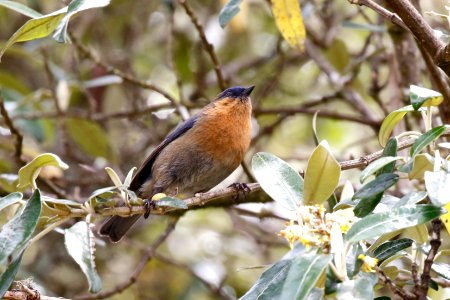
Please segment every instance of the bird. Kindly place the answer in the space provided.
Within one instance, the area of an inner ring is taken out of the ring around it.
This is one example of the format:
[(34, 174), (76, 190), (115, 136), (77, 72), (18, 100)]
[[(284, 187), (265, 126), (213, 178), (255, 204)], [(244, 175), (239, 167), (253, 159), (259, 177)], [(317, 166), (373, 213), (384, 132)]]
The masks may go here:
[[(155, 148), (142, 164), (133, 177), (128, 189), (135, 192), (139, 197), (149, 202), (155, 194), (162, 193), (173, 196), (180, 194), (188, 196), (207, 191), (216, 186), (232, 173), (241, 163), (250, 144), (251, 138), (251, 121), (252, 105), (250, 96), (255, 86), (246, 87), (236, 86), (224, 90), (210, 103), (204, 107), (197, 113), (179, 125)], [(112, 242), (119, 242), (141, 215), (134, 215), (129, 217), (113, 216), (107, 219), (100, 227), (99, 234), (103, 236), (108, 236)], [(243, 184), (237, 184), (235, 188), (240, 188)]]

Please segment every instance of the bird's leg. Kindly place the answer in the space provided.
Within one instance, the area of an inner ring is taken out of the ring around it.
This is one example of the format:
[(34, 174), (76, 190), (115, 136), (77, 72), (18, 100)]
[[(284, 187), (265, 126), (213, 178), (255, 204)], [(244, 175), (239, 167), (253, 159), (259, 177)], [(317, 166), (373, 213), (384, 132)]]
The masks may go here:
[[(144, 216), (144, 217), (146, 220), (149, 216), (152, 210), (154, 210), (156, 207), (155, 201), (150, 198), (149, 199), (145, 199), (144, 204), (145, 211)], [(164, 188), (162, 187), (154, 187), (152, 190), (152, 195), (155, 195), (164, 191)]]
[(245, 197), (251, 190), (246, 183), (234, 183), (227, 187), (233, 187), (237, 192), (238, 193), (234, 196), (233, 200), (236, 201), (238, 200), (240, 196), (240, 192), (242, 192), (244, 196)]

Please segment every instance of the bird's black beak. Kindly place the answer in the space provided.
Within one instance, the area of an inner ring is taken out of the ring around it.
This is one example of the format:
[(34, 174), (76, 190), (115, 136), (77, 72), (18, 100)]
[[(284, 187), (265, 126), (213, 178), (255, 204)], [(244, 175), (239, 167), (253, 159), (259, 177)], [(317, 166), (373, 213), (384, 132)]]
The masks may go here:
[(243, 93), (244, 96), (249, 96), (253, 90), (255, 86), (251, 86), (247, 88), (246, 88)]

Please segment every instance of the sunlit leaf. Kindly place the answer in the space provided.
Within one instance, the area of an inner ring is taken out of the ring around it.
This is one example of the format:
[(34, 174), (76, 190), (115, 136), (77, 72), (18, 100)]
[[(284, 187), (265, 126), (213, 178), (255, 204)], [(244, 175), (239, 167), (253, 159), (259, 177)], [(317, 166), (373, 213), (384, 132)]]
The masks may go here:
[(409, 179), (423, 179), (425, 171), (433, 171), (433, 165), (434, 167), (433, 158), (427, 153), (423, 153), (416, 155), (414, 158), (413, 168), (412, 169), (408, 174)]
[(448, 264), (444, 263), (433, 263), (431, 269), (435, 272), (440, 276), (448, 280), (450, 280), (450, 267)]
[(297, 206), (303, 203), (303, 180), (299, 174), (288, 164), (279, 158), (269, 153), (260, 152), (254, 155), (252, 161), (252, 168), (257, 180), (261, 185), (262, 189), (272, 198), (284, 207), (290, 210), (296, 210)]
[(338, 184), (341, 170), (339, 164), (329, 149), (328, 143), (324, 140), (315, 148), (309, 159), (305, 174), (304, 195), (305, 203), (309, 205), (314, 204), (320, 204), (327, 200), (331, 196)]
[(296, 48), (302, 51), (304, 48), (306, 33), (301, 12), (300, 6), (298, 0), (271, 0), (272, 6), (272, 12), (274, 16), (276, 24), (279, 30), (286, 41), (294, 48)]
[(1, 0), (0, 1), (0, 5), (15, 11), (31, 18), (37, 18), (42, 16), (42, 14), (21, 3), (15, 1)]
[(23, 196), (22, 193), (16, 192), (14, 192), (4, 197), (0, 198), (0, 211), (6, 207), (7, 207), (20, 201), (21, 201)]
[(34, 188), (36, 188), (36, 184), (35, 181), (39, 174), (42, 168), (46, 166), (55, 166), (60, 168), (64, 170), (70, 167), (60, 159), (57, 155), (50, 153), (45, 153), (36, 157), (30, 162), (24, 166), (19, 170), (19, 181), (18, 188), (21, 189), (25, 188), (30, 185)]
[(427, 225), (425, 224), (421, 224), (414, 226), (404, 229), (402, 236), (406, 238), (410, 238), (414, 240), (417, 244), (424, 244), (428, 242), (429, 235), (428, 232)]
[(394, 208), (410, 205), (417, 203), (426, 198), (427, 194), (425, 191), (413, 191), (415, 192), (411, 192), (402, 197), (393, 207)]
[(388, 212), (368, 215), (353, 225), (347, 233), (346, 238), (347, 242), (354, 243), (363, 240), (377, 237), (388, 232), (413, 226), (427, 222), (441, 215), (446, 212), (444, 209), (431, 205), (416, 205), (414, 206), (407, 206), (394, 209)]
[(3, 265), (10, 255), (19, 251), (28, 243), (36, 227), (41, 211), (41, 196), (39, 190), (36, 189), (24, 208), (23, 212), (12, 219), (1, 228), (0, 235), (0, 265)]
[(450, 194), (450, 174), (444, 171), (432, 172), (427, 171), (424, 173), (425, 185), (429, 197), (432, 203), (437, 206), (443, 206), (450, 202), (449, 196)]
[(110, 178), (112, 182), (113, 182), (116, 187), (120, 187), (123, 186), (123, 185), (120, 178), (117, 174), (112, 168), (108, 167), (106, 167), (105, 170)]
[(428, 89), (420, 87), (415, 85), (411, 85), (410, 87), (410, 91), (409, 95), (410, 97), (411, 103), (415, 110), (417, 110), (422, 106), (437, 106), (441, 104), (443, 100), (443, 95), (440, 93), (433, 90)]
[(407, 248), (411, 247), (414, 241), (411, 239), (405, 238), (404, 238), (384, 243), (377, 248), (374, 252), (374, 256), (381, 262), (383, 261), (397, 252), (398, 252)]
[(32, 19), (28, 21), (19, 29), (14, 33), (5, 45), (0, 51), (0, 60), (6, 50), (12, 45), (17, 42), (27, 41), (45, 37), (51, 34), (55, 29), (59, 23), (63, 18), (67, 10), (67, 7), (47, 15)]
[(242, 1), (243, 0), (229, 0), (223, 7), (219, 14), (219, 23), (222, 28), (226, 28), (225, 27), (236, 14), (240, 11), (239, 7)]
[(80, 267), (88, 279), (90, 292), (95, 293), (101, 291), (101, 279), (97, 273), (94, 258), (94, 247), (93, 240), (94, 242), (93, 234), (87, 222), (79, 221), (69, 229), (65, 229), (65, 245), (68, 252)]
[(404, 159), (401, 157), (391, 157), (387, 156), (389, 157), (382, 157), (376, 160), (370, 164), (361, 172), (360, 177), (360, 182), (362, 183), (371, 175), (375, 173), (388, 164), (397, 160)]
[(58, 25), (53, 35), (54, 39), (59, 42), (68, 42), (69, 40), (67, 33), (67, 29), (70, 18), (75, 14), (81, 11), (86, 10), (92, 8), (103, 7), (109, 5), (110, 0), (74, 0), (70, 2), (67, 8), (67, 13)]
[(442, 125), (434, 128), (421, 135), (415, 142), (412, 147), (410, 151), (410, 157), (414, 157), (421, 151), (429, 144), (443, 134), (445, 131), (446, 126)]
[(450, 202), (448, 202), (444, 207), (447, 211), (447, 213), (443, 214), (441, 217), (442, 222), (443, 222), (448, 233), (450, 236)]
[(384, 119), (380, 128), (379, 134), (378, 137), (380, 145), (384, 147), (386, 144), (394, 128), (403, 118), (406, 114), (408, 112), (414, 111), (414, 108), (410, 105), (409, 105), (396, 110), (392, 112)]

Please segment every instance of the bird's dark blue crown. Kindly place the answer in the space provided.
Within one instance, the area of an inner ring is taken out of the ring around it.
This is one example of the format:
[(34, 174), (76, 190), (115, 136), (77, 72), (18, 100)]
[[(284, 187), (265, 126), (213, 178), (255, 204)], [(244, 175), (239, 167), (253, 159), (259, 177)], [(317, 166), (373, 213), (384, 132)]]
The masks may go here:
[(253, 87), (247, 88), (246, 88), (239, 86), (235, 86), (237, 87), (228, 88), (218, 95), (217, 99), (220, 99), (228, 97), (233, 98), (237, 98), (249, 96), (249, 95), (253, 89)]

